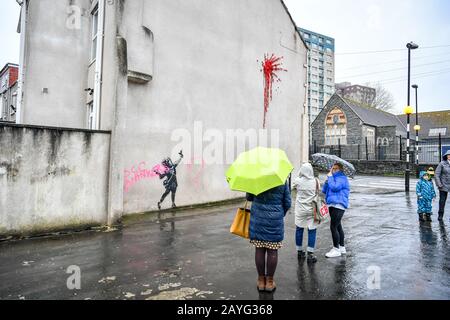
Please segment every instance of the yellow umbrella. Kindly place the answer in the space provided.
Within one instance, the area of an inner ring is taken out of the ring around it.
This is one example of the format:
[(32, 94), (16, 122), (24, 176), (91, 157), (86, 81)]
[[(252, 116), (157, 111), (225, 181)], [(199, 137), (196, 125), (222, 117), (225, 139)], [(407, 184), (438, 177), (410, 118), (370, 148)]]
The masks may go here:
[(294, 168), (284, 151), (279, 149), (258, 147), (252, 150), (240, 154), (234, 163), (230, 167), (226, 174), (227, 181), (231, 190), (247, 192), (252, 194), (257, 195), (276, 187), (285, 184), (288, 177)]

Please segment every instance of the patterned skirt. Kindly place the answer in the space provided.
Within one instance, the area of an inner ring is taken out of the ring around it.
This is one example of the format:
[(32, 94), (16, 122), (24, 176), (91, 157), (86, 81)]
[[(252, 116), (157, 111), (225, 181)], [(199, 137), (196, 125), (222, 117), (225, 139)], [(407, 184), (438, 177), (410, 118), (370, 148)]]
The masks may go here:
[(252, 240), (249, 242), (257, 248), (264, 248), (272, 250), (278, 250), (282, 248), (283, 244), (282, 242), (273, 242), (254, 240)]

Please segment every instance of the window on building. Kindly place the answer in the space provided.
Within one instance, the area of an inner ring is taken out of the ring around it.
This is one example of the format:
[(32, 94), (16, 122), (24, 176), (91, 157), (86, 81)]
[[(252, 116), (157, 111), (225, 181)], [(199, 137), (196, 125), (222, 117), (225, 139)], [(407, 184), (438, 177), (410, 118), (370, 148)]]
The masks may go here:
[(3, 97), (4, 96), (0, 95), (0, 119), (3, 119), (4, 115), (4, 109), (3, 105), (4, 107)]
[(95, 128), (94, 117), (94, 105), (92, 100), (88, 105), (87, 112), (87, 119), (88, 129), (92, 130)]
[(367, 136), (367, 142), (368, 146), (367, 146), (369, 154), (370, 153), (374, 153), (375, 151), (375, 129), (373, 128), (366, 128), (365, 135), (365, 139)]
[(17, 106), (17, 92), (12, 95), (11, 109), (10, 112), (10, 116), (14, 116), (16, 114)]
[(304, 33), (304, 37), (305, 39), (309, 39), (310, 37), (311, 36), (307, 33)]
[(332, 45), (332, 41), (328, 39), (327, 38), (326, 42), (328, 45)]
[(326, 120), (325, 131), (325, 145), (338, 145), (339, 143), (343, 145), (347, 144), (347, 120), (345, 114), (342, 110), (338, 108), (334, 108), (327, 116)]
[(429, 133), (429, 137), (438, 137), (440, 133), (442, 135), (440, 136), (445, 136), (447, 132), (447, 128), (432, 128), (434, 129), (430, 129)]
[(98, 31), (98, 7), (96, 7), (93, 11), (91, 15), (92, 15), (92, 29), (91, 33), (92, 37), (91, 58), (91, 62), (95, 60), (97, 55), (97, 51)]

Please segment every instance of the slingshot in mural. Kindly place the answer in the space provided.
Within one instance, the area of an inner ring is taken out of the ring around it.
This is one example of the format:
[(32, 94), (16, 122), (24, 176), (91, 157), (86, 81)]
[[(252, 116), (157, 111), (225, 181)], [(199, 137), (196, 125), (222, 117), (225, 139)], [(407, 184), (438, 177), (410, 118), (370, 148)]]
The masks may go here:
[(155, 171), (155, 173), (161, 178), (159, 179), (164, 179), (163, 184), (166, 190), (162, 196), (160, 201), (158, 203), (158, 209), (161, 210), (161, 206), (167, 196), (171, 193), (172, 204), (172, 208), (176, 208), (175, 200), (177, 188), (178, 188), (177, 175), (176, 169), (181, 162), (184, 157), (183, 153), (181, 150), (179, 154), (180, 155), (180, 159), (174, 163), (172, 162), (171, 158), (167, 158), (162, 161), (162, 166), (168, 169), (163, 173)]

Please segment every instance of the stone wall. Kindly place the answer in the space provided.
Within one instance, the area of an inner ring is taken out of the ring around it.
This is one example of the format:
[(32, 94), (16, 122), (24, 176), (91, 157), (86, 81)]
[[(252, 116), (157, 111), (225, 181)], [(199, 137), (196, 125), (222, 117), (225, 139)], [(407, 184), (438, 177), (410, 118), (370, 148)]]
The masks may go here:
[[(375, 175), (379, 176), (386, 175), (404, 175), (406, 168), (406, 162), (402, 161), (368, 161), (363, 160), (359, 161), (350, 161), (355, 166), (358, 175)], [(411, 177), (416, 176), (416, 166), (411, 164)]]
[(392, 159), (400, 157), (399, 152), (400, 152), (399, 145), (399, 140), (396, 136), (396, 126), (386, 126), (384, 127), (377, 127), (376, 132), (376, 144), (378, 148), (378, 152), (381, 152), (380, 159)]
[(352, 144), (356, 145), (361, 143), (362, 131), (362, 123), (358, 116), (356, 115), (338, 95), (334, 95), (328, 102), (325, 107), (312, 124), (311, 127), (311, 133), (312, 137), (311, 140), (316, 143), (316, 145), (320, 146), (324, 145), (325, 141), (325, 130), (326, 118), (331, 111), (336, 107), (340, 108), (344, 113), (347, 119), (347, 144), (352, 145)]

